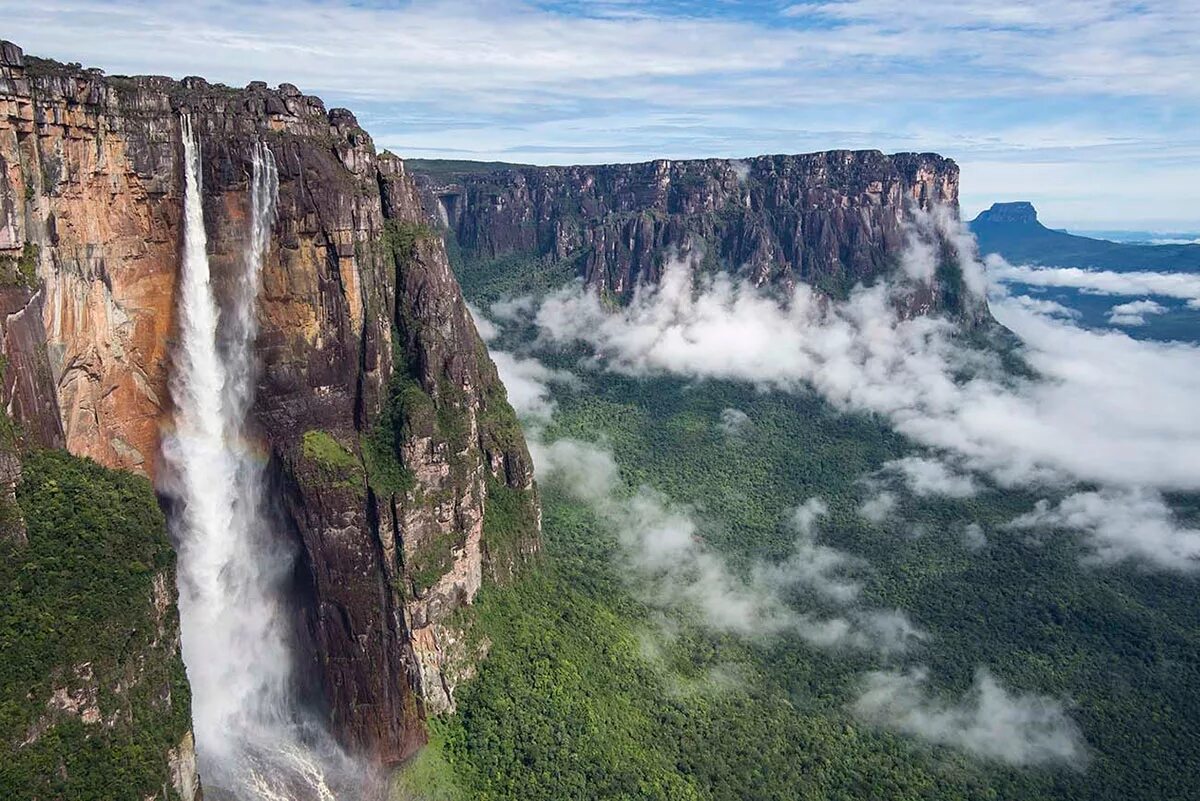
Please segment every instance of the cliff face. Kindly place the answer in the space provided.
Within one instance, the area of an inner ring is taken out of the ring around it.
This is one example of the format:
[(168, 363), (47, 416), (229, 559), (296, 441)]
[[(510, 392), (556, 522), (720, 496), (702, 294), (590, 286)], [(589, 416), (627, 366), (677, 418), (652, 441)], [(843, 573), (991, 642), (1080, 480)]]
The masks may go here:
[(196, 79), (122, 78), (27, 57), (5, 43), (0, 84), (0, 258), (11, 258), (20, 283), (6, 303), (4, 347), (9, 364), (35, 364), (6, 375), (5, 396), (21, 426), (102, 463), (160, 478), (159, 436), (172, 411), (167, 385), (182, 234), (181, 112), (189, 115), (200, 140), (206, 228), (217, 300), (229, 294), (246, 239), (251, 150), (260, 139), (272, 149), (279, 169), (278, 217), (262, 276), (257, 349), (262, 365), (253, 417), (267, 455), (283, 533), (300, 544), (297, 584), (311, 653), (311, 673), (338, 736), (350, 747), (388, 764), (402, 759), (423, 741), (423, 715), (451, 707), (453, 686), (477, 655), (465, 653), (462, 632), (449, 624), (452, 613), (472, 600), (485, 577), (504, 579), (535, 549), (540, 522), (530, 460), (493, 366), (470, 320), (439, 239), (429, 235), (412, 181), (399, 158), (379, 153), (348, 110), (331, 109), (287, 84), (273, 90), (258, 82), (238, 91)]
[[(804, 155), (766, 156), (739, 161), (717, 159), (574, 167), (471, 167), (469, 163), (413, 162), (430, 220), (452, 231), (466, 258), (489, 260), (516, 253), (577, 262), (577, 271), (589, 284), (624, 297), (641, 281), (655, 282), (672, 254), (696, 256), (707, 267), (738, 272), (758, 284), (807, 282), (838, 294), (861, 282), (869, 282), (893, 268), (906, 239), (905, 222), (916, 208), (928, 212), (936, 205), (948, 205), (957, 211), (959, 172), (955, 162), (936, 155), (907, 153), (888, 156), (876, 151), (834, 151)], [(946, 305), (942, 298), (919, 299), (925, 305)]]

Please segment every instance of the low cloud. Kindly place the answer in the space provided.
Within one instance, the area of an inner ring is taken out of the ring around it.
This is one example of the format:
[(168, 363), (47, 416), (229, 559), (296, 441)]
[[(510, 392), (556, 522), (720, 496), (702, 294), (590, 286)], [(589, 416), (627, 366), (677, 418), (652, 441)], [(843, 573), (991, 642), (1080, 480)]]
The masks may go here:
[(1009, 526), (1018, 529), (1056, 527), (1085, 532), (1098, 562), (1111, 563), (1130, 560), (1177, 572), (1193, 572), (1200, 568), (1200, 529), (1188, 527), (1180, 524), (1160, 493), (1144, 489), (1126, 490), (1107, 489), (1071, 494), (1055, 506), (1046, 500), (1039, 501), (1032, 511), (1013, 520)]
[(729, 160), (729, 166), (736, 176), (739, 182), (744, 184), (748, 179), (750, 174), (751, 168), (747, 162), (740, 160)]
[(858, 511), (861, 516), (877, 525), (883, 523), (894, 511), (898, 502), (897, 496), (892, 492), (884, 490), (878, 492), (865, 500), (859, 507)]
[(977, 523), (972, 522), (964, 526), (962, 533), (962, 540), (964, 547), (971, 551), (977, 551), (987, 546), (988, 540), (981, 526)]
[(960, 749), (980, 758), (1015, 766), (1062, 764), (1081, 768), (1087, 761), (1087, 748), (1079, 729), (1056, 700), (1038, 695), (1012, 693), (999, 684), (986, 669), (978, 669), (971, 690), (959, 701), (949, 701), (934, 695), (927, 688), (927, 674), (923, 670), (870, 672), (866, 675), (862, 692), (853, 705), (854, 713), (874, 725), (912, 735), (931, 743)]
[(883, 470), (900, 476), (913, 494), (919, 497), (940, 496), (963, 498), (975, 495), (980, 490), (971, 475), (960, 473), (939, 459), (912, 456), (890, 461), (883, 465)]
[(548, 368), (536, 359), (519, 357), (504, 351), (492, 351), (490, 354), (505, 385), (510, 403), (520, 418), (531, 424), (548, 422), (553, 415), (556, 405), (551, 394), (550, 384), (572, 386), (578, 384), (579, 378), (570, 372)]
[(939, 266), (941, 249), (944, 243), (949, 244), (967, 290), (978, 298), (983, 298), (987, 289), (987, 281), (983, 267), (979, 261), (976, 239), (959, 221), (955, 213), (949, 206), (937, 205), (930, 212), (915, 208), (906, 226), (906, 246), (900, 257), (901, 272), (914, 282), (920, 284), (928, 284), (933, 280)]
[(753, 426), (751, 419), (745, 412), (735, 408), (724, 408), (721, 413), (717, 427), (726, 437), (740, 437), (746, 435)]
[(1052, 317), (1057, 317), (1067, 319), (1077, 319), (1081, 317), (1081, 313), (1077, 310), (1051, 300), (1033, 298), (1027, 295), (1012, 296), (1012, 301), (1018, 305), (1024, 310), (1034, 313)]
[(1185, 300), (1200, 299), (1200, 275), (1193, 273), (1170, 273), (1147, 271), (1117, 272), (1072, 268), (1013, 265), (993, 254), (986, 257), (986, 272), (992, 280), (1008, 283), (1019, 283), (1032, 286), (1074, 288), (1090, 294), (1125, 296), (1151, 295)]
[(498, 331), (495, 325), (475, 306), (467, 301), (466, 306), (474, 322), (480, 338), (487, 342), (491, 342), (498, 335)]
[(861, 582), (851, 577), (865, 565), (862, 561), (836, 549), (818, 544), (815, 537), (816, 520), (827, 514), (828, 508), (822, 500), (813, 497), (792, 512), (790, 527), (797, 535), (791, 555), (781, 563), (755, 567), (754, 582), (764, 587), (783, 588), (802, 585), (829, 600), (847, 606), (856, 600), (861, 590)]
[[(557, 481), (578, 499), (590, 505), (618, 535), (623, 563), (634, 570), (647, 602), (663, 611), (684, 609), (698, 615), (704, 626), (750, 638), (793, 634), (820, 648), (851, 648), (889, 654), (902, 652), (926, 636), (900, 611), (861, 608), (856, 602), (862, 585), (854, 576), (866, 566), (858, 559), (816, 542), (816, 525), (828, 510), (820, 499), (810, 499), (793, 511), (787, 523), (796, 536), (792, 552), (783, 562), (754, 564), (745, 576), (731, 569), (722, 555), (704, 542), (691, 510), (646, 487), (628, 493), (612, 453), (597, 445), (569, 438), (543, 442), (540, 433), (555, 411), (550, 385), (578, 382), (572, 373), (550, 369), (533, 358), (520, 358), (503, 351), (491, 352), (515, 410), (526, 421), (529, 446), (540, 481)], [(809, 597), (812, 610), (797, 609)], [(833, 606), (837, 612), (816, 609)]]
[(1112, 306), (1108, 313), (1107, 318), (1110, 324), (1120, 326), (1141, 326), (1146, 324), (1146, 315), (1163, 315), (1168, 309), (1162, 305), (1152, 300), (1145, 299)]
[[(1200, 490), (1200, 416), (1193, 411), (1200, 392), (1200, 347), (1185, 343), (1141, 342), (1117, 331), (1089, 331), (1004, 297), (992, 300), (993, 313), (1023, 340), (1022, 354), (1035, 376), (1022, 378), (1004, 370), (993, 353), (965, 346), (951, 321), (927, 316), (899, 318), (889, 285), (855, 289), (847, 300), (833, 303), (804, 284), (783, 299), (727, 276), (698, 277), (684, 263), (669, 264), (659, 285), (639, 287), (630, 303), (614, 312), (577, 284), (548, 296), (535, 315), (542, 339), (549, 343), (584, 342), (595, 350), (601, 368), (634, 376), (660, 374), (745, 381), (761, 387), (788, 390), (815, 389), (838, 409), (883, 415), (898, 432), (927, 447), (953, 471), (920, 461), (892, 465), (915, 491), (965, 497), (977, 472), (1004, 486), (1056, 486), (1085, 482), (1127, 490)], [(885, 498), (876, 498), (862, 511), (874, 520), (889, 512)], [(971, 259), (969, 242), (960, 247), (960, 259)]]
[[(978, 488), (972, 474), (983, 474), (1002, 486), (1067, 487), (1078, 481), (1129, 491), (1200, 490), (1200, 415), (1195, 414), (1195, 398), (1200, 396), (1200, 349), (1193, 344), (1140, 342), (1116, 331), (1089, 331), (1003, 296), (992, 300), (992, 312), (1025, 342), (1021, 352), (1035, 377), (1013, 377), (991, 353), (962, 345), (951, 321), (929, 317), (899, 318), (888, 285), (856, 289), (845, 302), (831, 302), (802, 283), (784, 300), (727, 276), (696, 277), (686, 264), (668, 264), (659, 285), (638, 288), (629, 305), (613, 311), (577, 284), (546, 297), (535, 317), (545, 343), (587, 342), (596, 352), (596, 366), (631, 375), (674, 374), (697, 379), (731, 379), (780, 390), (815, 389), (837, 408), (887, 416), (897, 431), (930, 448), (941, 460), (901, 459), (888, 465), (917, 494), (967, 495)], [(888, 515), (896, 501), (883, 489), (859, 511), (878, 523)], [(1147, 550), (1130, 543), (1128, 554), (1143, 554), (1160, 566)], [(970, 246), (961, 245), (960, 259), (972, 259)], [(1124, 537), (1138, 538), (1142, 529), (1129, 529)]]
[(536, 300), (529, 294), (495, 302), (489, 307), (490, 317), (499, 322), (510, 323), (526, 321), (532, 318), (538, 304)]
[(824, 503), (813, 498), (793, 511), (789, 524), (797, 536), (791, 553), (783, 562), (754, 564), (745, 575), (733, 570), (720, 553), (705, 544), (691, 510), (673, 503), (659, 492), (643, 487), (629, 494), (622, 483), (613, 454), (595, 445), (572, 439), (560, 439), (550, 443), (531, 441), (531, 451), (540, 481), (556, 481), (579, 499), (588, 503), (617, 534), (624, 562), (638, 578), (645, 602), (661, 610), (685, 610), (699, 616), (700, 622), (712, 629), (752, 638), (792, 634), (817, 647), (835, 649), (848, 648), (892, 654), (904, 651), (926, 636), (900, 611), (867, 608), (858, 603), (861, 585), (854, 575), (866, 566), (858, 559), (816, 542), (815, 522), (826, 513)]

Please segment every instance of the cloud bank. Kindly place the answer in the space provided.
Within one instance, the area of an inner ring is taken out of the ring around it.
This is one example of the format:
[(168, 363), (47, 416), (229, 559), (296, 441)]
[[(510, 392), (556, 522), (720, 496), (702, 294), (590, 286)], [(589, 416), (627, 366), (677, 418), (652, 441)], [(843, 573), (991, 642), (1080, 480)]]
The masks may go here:
[[(626, 311), (595, 313), (589, 295), (575, 288), (554, 295), (536, 312), (540, 330), (552, 341), (586, 341), (597, 347), (603, 365), (635, 375), (668, 372), (699, 377), (732, 377), (787, 389), (816, 385), (843, 407), (887, 410), (901, 421), (913, 409), (947, 412), (949, 405), (965, 398), (951, 371), (991, 365), (977, 354), (957, 354), (946, 330), (934, 320), (901, 321), (892, 317), (885, 291), (857, 293), (846, 310), (824, 304), (800, 290), (784, 305), (720, 277), (694, 294), (689, 274), (669, 269), (661, 289), (641, 291)], [(814, 497), (795, 507), (787, 523), (795, 537), (789, 557), (736, 572), (705, 541), (692, 511), (645, 487), (629, 492), (610, 451), (572, 438), (543, 443), (535, 435), (530, 446), (540, 481), (558, 483), (594, 509), (617, 534), (624, 562), (638, 578), (645, 600), (660, 611), (687, 610), (708, 628), (752, 638), (791, 634), (819, 648), (865, 650), (890, 658), (906, 652), (927, 637), (902, 611), (870, 608), (862, 603), (863, 577), (870, 567), (863, 560), (818, 542), (819, 526), (829, 507)], [(1060, 702), (1044, 696), (1011, 692), (981, 667), (969, 692), (952, 701), (930, 692), (924, 670), (868, 672), (851, 711), (870, 723), (1011, 766), (1052, 765), (1084, 766), (1087, 745)], [(883, 487), (887, 478), (904, 484), (915, 496), (969, 497), (982, 489), (970, 470), (985, 468), (1015, 481), (1013, 457), (982, 462), (974, 451), (944, 448), (941, 455), (910, 456), (890, 461), (869, 482), (878, 487), (859, 512), (880, 523), (895, 511), (897, 496)], [(1113, 533), (1099, 534), (1098, 559), (1159, 559), (1157, 547), (1134, 545), (1104, 509), (1073, 515), (1076, 506), (1065, 501), (1058, 509), (1043, 503), (1012, 526), (1112, 527)], [(541, 383), (521, 412), (536, 418), (544, 413), (550, 373), (503, 354), (497, 360), (506, 381)], [(1179, 544), (1177, 530), (1158, 530), (1158, 546), (1176, 549), (1166, 559), (1170, 568), (1200, 545)], [(752, 424), (743, 411), (726, 408), (717, 426), (731, 436)], [(926, 382), (897, 405), (884, 388), (890, 381), (910, 382), (914, 373)], [(986, 390), (1023, 398), (1031, 385), (1005, 383), (985, 371)], [(975, 551), (988, 545), (981, 526), (969, 522), (962, 530), (963, 547)], [(1155, 491), (1143, 490), (1141, 519), (1148, 510), (1165, 519), (1171, 514)], [(1028, 464), (1021, 478), (1044, 479), (1044, 469)], [(1038, 332), (1039, 315), (1017, 306)], [(923, 362), (928, 345), (938, 357)]]
[(958, 472), (941, 460), (924, 457), (911, 456), (887, 462), (883, 466), (883, 471), (897, 474), (903, 479), (912, 493), (918, 497), (941, 496), (960, 498), (969, 497), (977, 493), (980, 488), (970, 475)]
[(735, 408), (724, 408), (721, 413), (717, 428), (727, 437), (742, 437), (753, 427), (753, 422), (745, 412)]
[[(602, 368), (630, 375), (672, 374), (697, 379), (729, 379), (790, 391), (816, 390), (839, 409), (884, 415), (899, 432), (931, 450), (928, 458), (899, 460), (886, 466), (917, 495), (969, 496), (979, 488), (971, 473), (984, 474), (999, 485), (1067, 488), (1080, 481), (1112, 488), (1122, 499), (1144, 498), (1165, 505), (1161, 492), (1200, 490), (1200, 416), (1193, 411), (1200, 392), (1200, 347), (1183, 343), (1139, 342), (1117, 331), (1090, 332), (1010, 298), (993, 298), (992, 310), (1024, 343), (1022, 354), (1036, 377), (1013, 377), (991, 353), (964, 346), (950, 321), (924, 316), (904, 320), (896, 314), (892, 287), (857, 288), (845, 302), (830, 302), (804, 284), (783, 300), (725, 275), (699, 279), (684, 263), (669, 264), (659, 285), (640, 287), (629, 305), (614, 312), (577, 284), (546, 297), (535, 318), (544, 342), (590, 344)], [(1105, 556), (1193, 569), (1187, 546), (1138, 545), (1146, 533), (1141, 527), (1119, 532), (1095, 524), (1079, 527)], [(928, 242), (914, 237), (904, 261), (910, 281), (930, 275)], [(859, 510), (866, 518), (882, 523), (896, 505), (894, 494), (882, 489)], [(970, 241), (958, 242), (960, 261), (971, 261)], [(1129, 547), (1116, 547), (1113, 540), (1130, 539)]]
[[(556, 409), (551, 386), (578, 386), (578, 377), (566, 371), (550, 369), (536, 359), (493, 349), (490, 354), (508, 390), (510, 403), (526, 425), (527, 439), (539, 481), (557, 483), (579, 500), (588, 504), (617, 535), (622, 563), (636, 576), (643, 600), (662, 612), (683, 611), (710, 629), (754, 638), (792, 634), (819, 648), (854, 649), (889, 655), (903, 652), (927, 636), (900, 611), (870, 608), (858, 603), (862, 585), (857, 575), (867, 567), (861, 560), (817, 542), (817, 523), (828, 511), (822, 500), (812, 498), (795, 508), (786, 524), (796, 536), (790, 555), (780, 563), (755, 562), (745, 571), (735, 571), (718, 551), (706, 545), (692, 511), (648, 487), (628, 491), (612, 453), (599, 445), (567, 437), (547, 442), (542, 436)], [(746, 413), (727, 407), (718, 424), (730, 436), (741, 436), (752, 423)], [(495, 336), (494, 324), (476, 309), (471, 309), (478, 326)], [(502, 304), (499, 310), (505, 322), (513, 322), (513, 304)]]
[(1043, 299), (1033, 298), (1027, 295), (1011, 296), (1011, 300), (1023, 310), (1036, 314), (1069, 319), (1076, 319), (1082, 316), (1079, 311), (1054, 301)]
[(993, 254), (985, 259), (987, 274), (992, 280), (1009, 283), (1020, 283), (1032, 286), (1075, 288), (1091, 294), (1131, 296), (1150, 295), (1185, 300), (1200, 300), (1200, 275), (1192, 273), (1171, 273), (1144, 271), (1126, 272), (1088, 270), (1077, 268), (1023, 266), (1013, 265)]
[[(641, 288), (628, 306), (614, 313), (578, 285), (549, 296), (536, 315), (543, 336), (560, 343), (585, 342), (596, 349), (606, 368), (634, 376), (667, 373), (697, 378), (723, 378), (794, 391), (812, 386), (838, 408), (887, 415), (898, 431), (927, 446), (956, 454), (968, 469), (987, 472), (1003, 484), (1070, 479), (1182, 489), (1200, 489), (1200, 416), (1193, 414), (1193, 400), (1200, 392), (1200, 349), (1190, 345), (1137, 342), (1121, 334), (1088, 332), (1002, 302), (995, 305), (1002, 319), (1026, 341), (1026, 357), (1041, 379), (1014, 381), (988, 362), (988, 355), (959, 346), (951, 323), (933, 318), (898, 319), (884, 287), (856, 290), (847, 302), (831, 304), (804, 284), (783, 304), (724, 275), (703, 282), (699, 292), (693, 291), (692, 273), (683, 265), (668, 266), (660, 286)], [(963, 370), (974, 370), (974, 378), (958, 380)]]
[(520, 417), (530, 424), (541, 424), (549, 421), (557, 405), (552, 398), (550, 384), (569, 386), (577, 384), (579, 380), (569, 372), (549, 368), (536, 359), (516, 356), (504, 351), (492, 350), (490, 354), (503, 380), (510, 404)]

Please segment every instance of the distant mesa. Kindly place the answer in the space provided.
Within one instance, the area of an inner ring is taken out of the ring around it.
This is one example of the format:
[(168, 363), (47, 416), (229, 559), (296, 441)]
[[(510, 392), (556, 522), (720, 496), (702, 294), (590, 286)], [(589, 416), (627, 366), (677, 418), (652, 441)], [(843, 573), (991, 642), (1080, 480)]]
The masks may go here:
[(1018, 201), (1014, 202), (1001, 202), (993, 203), (989, 209), (981, 212), (972, 223), (1030, 224), (1038, 222), (1036, 209), (1031, 202), (1025, 201)]
[(1116, 242), (1077, 235), (1045, 227), (1038, 221), (1036, 208), (1028, 201), (995, 203), (969, 223), (983, 254), (996, 253), (1013, 263), (1117, 271), (1147, 271), (1200, 273), (1200, 244), (1140, 244)]

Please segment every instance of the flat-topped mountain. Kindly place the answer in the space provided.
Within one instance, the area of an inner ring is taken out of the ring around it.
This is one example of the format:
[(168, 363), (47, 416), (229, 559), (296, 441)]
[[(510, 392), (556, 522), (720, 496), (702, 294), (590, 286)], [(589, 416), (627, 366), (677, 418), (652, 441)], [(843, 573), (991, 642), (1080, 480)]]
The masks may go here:
[[(600, 291), (627, 297), (639, 282), (656, 282), (670, 258), (693, 256), (704, 269), (732, 271), (758, 284), (793, 285), (800, 280), (839, 296), (858, 283), (870, 283), (894, 270), (907, 240), (910, 215), (944, 206), (957, 216), (959, 170), (954, 161), (935, 154), (837, 150), (799, 155), (770, 155), (745, 159), (661, 160), (632, 164), (544, 167), (486, 162), (409, 160), (431, 222), (452, 234), (465, 262), (476, 264), (511, 258), (541, 259), (563, 265)], [(914, 310), (959, 309), (955, 287), (943, 282), (924, 288), (913, 301)]]
[(1015, 224), (1034, 224), (1038, 222), (1036, 210), (1032, 203), (1025, 201), (995, 203), (987, 210), (980, 213), (972, 223)]
[(1032, 203), (1021, 201), (994, 204), (970, 222), (970, 229), (976, 236), (982, 253), (997, 253), (1011, 262), (1047, 266), (1072, 267), (1123, 271), (1140, 270), (1170, 272), (1200, 272), (1200, 244), (1157, 245), (1121, 243), (1075, 235), (1045, 227), (1037, 220), (1037, 213)]

